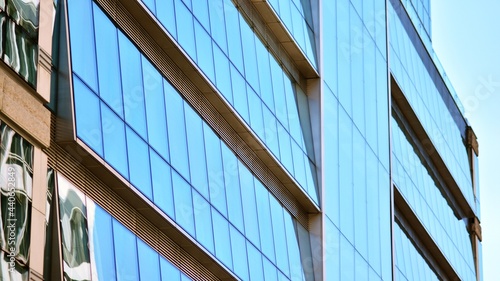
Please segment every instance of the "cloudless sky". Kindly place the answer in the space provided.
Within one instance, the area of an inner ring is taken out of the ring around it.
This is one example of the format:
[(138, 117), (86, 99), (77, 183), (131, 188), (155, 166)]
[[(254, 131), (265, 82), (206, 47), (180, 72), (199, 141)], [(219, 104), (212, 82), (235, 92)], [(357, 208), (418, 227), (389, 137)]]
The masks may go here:
[(483, 281), (500, 280), (500, 169), (499, 165), (500, 157), (500, 0), (431, 0), (432, 36), (434, 48), (464, 106), (466, 115), (476, 134), (479, 144), (479, 163), (482, 237), (483, 239)]

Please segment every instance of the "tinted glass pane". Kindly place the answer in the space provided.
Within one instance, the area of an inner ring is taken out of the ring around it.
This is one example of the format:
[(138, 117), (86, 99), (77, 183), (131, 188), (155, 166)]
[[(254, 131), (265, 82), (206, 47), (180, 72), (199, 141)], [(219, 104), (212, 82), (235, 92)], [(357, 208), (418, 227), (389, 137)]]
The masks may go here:
[(205, 148), (207, 159), (207, 163), (209, 182), (210, 197), (210, 201), (214, 207), (215, 207), (225, 216), (227, 216), (226, 199), (225, 194), (224, 179), (224, 175), (222, 165), (221, 151), (220, 147), (221, 145), (221, 141), (208, 125), (204, 123)]
[(116, 28), (113, 24), (102, 11), (101, 9), (97, 8), (94, 2), (94, 20), (96, 43), (97, 60), (99, 84), (99, 89), (100, 97), (121, 117), (123, 117), (123, 107), (120, 72), (120, 66), (118, 50), (118, 37)]
[(249, 114), (248, 109), (248, 105), (246, 89), (246, 83), (244, 79), (238, 71), (231, 64), (232, 91), (233, 89), (233, 105), (236, 110), (241, 117), (249, 124), (250, 124)]
[(174, 207), (172, 186), (171, 179), (171, 169), (164, 159), (162, 159), (155, 151), (150, 150), (151, 170), (154, 203), (170, 217), (175, 219), (174, 212)]
[(115, 264), (113, 240), (112, 221), (111, 216), (100, 207), (91, 201), (89, 200), (88, 204), (89, 210), (88, 214), (89, 216), (89, 230), (91, 257), (92, 268), (97, 270), (92, 270), (92, 279), (97, 281), (112, 280), (116, 280)]
[(97, 153), (102, 156), (102, 143), (101, 124), (99, 108), (99, 98), (92, 92), (74, 75), (73, 79), (75, 106), (76, 122), (77, 136), (82, 140)]
[(178, 281), (180, 280), (180, 276), (181, 274), (179, 270), (168, 261), (162, 257), (161, 256), (160, 261), (161, 273), (162, 281)]
[(146, 103), (146, 109), (148, 132), (148, 143), (162, 156), (166, 159), (169, 159), (167, 135), (167, 125), (165, 111), (165, 106), (163, 90), (162, 77), (156, 68), (144, 57), (142, 57), (143, 80)]
[(273, 90), (271, 80), (270, 60), (270, 56), (268, 51), (263, 44), (256, 44), (256, 49), (258, 61), (258, 67), (260, 87), (260, 95), (265, 104), (274, 112), (274, 105)]
[(246, 280), (249, 278), (247, 258), (246, 245), (245, 246), (246, 241), (244, 237), (240, 232), (230, 225), (231, 248), (232, 252), (233, 259), (234, 271), (241, 279)]
[[(241, 37), (243, 49), (244, 62), (245, 66), (245, 76), (254, 89), (258, 90), (259, 84), (257, 66), (257, 62), (255, 46), (255, 36), (254, 34), (247, 24), (240, 25), (241, 31)], [(245, 21), (240, 15), (240, 22)]]
[(130, 232), (127, 228), (117, 221), (113, 219), (113, 227), (114, 245), (122, 245), (119, 247), (115, 247), (115, 256), (117, 275), (117, 280), (120, 281), (139, 280), (138, 264), (137, 255), (137, 246), (136, 241), (137, 239), (132, 232)]
[(165, 98), (167, 114), (168, 134), (170, 149), (171, 164), (181, 175), (187, 179), (189, 179), (189, 169), (186, 136), (184, 117), (184, 102), (175, 89), (164, 79), (164, 86)]
[(271, 217), (270, 213), (269, 198), (269, 193), (259, 180), (255, 180), (255, 189), (257, 208), (261, 241), (261, 250), (270, 260), (275, 261), (274, 244), (273, 238)]
[(68, 4), (68, 15), (70, 23), (70, 37), (72, 64), (73, 71), (77, 73), (93, 90), (97, 91), (96, 59), (94, 45), (94, 35), (92, 15), (92, 5), (90, 0), (84, 0), (82, 1), (70, 1)]
[(228, 54), (231, 61), (241, 72), (244, 72), (241, 36), (240, 38), (239, 16), (239, 12), (234, 6), (231, 0), (224, 0), (225, 9), (224, 10), (226, 23), (226, 32), (232, 38), (228, 42)]
[(191, 183), (205, 198), (209, 199), (207, 172), (204, 141), (203, 128), (203, 122), (200, 117), (186, 102), (184, 109), (186, 126), (187, 140), (188, 144), (189, 160), (191, 179)]
[(278, 280), (276, 267), (266, 258), (263, 258), (263, 268), (265, 279), (267, 281), (273, 281)]
[(283, 215), (283, 208), (280, 204), (274, 197), (270, 197), (270, 204), (274, 239), (274, 243), (276, 256), (276, 264), (285, 274), (289, 275), (289, 269), (288, 254), (286, 236), (285, 231), (285, 227)]
[(238, 161), (236, 157), (232, 151), (224, 144), (221, 145), (224, 170), (224, 176), (226, 191), (226, 195), (229, 200), (227, 200), (228, 210), (228, 218), (240, 231), (244, 232), (242, 207), (240, 189), (239, 178), (238, 165)]
[(149, 161), (149, 152), (147, 144), (133, 131), (127, 126), (127, 145), (129, 162), (130, 180), (133, 185), (147, 197), (152, 200), (152, 194), (151, 181)]
[[(196, 40), (197, 52), (197, 56), (198, 60), (197, 64), (209, 79), (211, 82), (215, 83), (214, 61), (214, 57), (212, 51), (212, 40), (206, 30), (196, 21), (194, 23)], [(199, 2), (204, 2), (203, 0)]]
[(137, 49), (127, 37), (120, 32), (118, 37), (119, 39), (120, 59), (124, 105), (125, 121), (145, 139), (147, 139), (146, 120), (143, 88), (141, 68), (141, 55)]
[(241, 190), (241, 195), (244, 200), (242, 200), (243, 210), (245, 229), (245, 235), (251, 242), (260, 247), (260, 241), (259, 228), (257, 216), (257, 209), (255, 198), (255, 190), (253, 181), (253, 176), (243, 164), (240, 161), (238, 164), (239, 170)]
[(107, 106), (101, 102), (102, 128), (104, 147), (104, 159), (110, 164), (123, 176), (128, 179), (129, 178), (128, 167), (128, 162), (126, 145), (125, 128), (124, 122), (112, 111)]
[(207, 0), (197, 0), (192, 3), (193, 5), (192, 9), (193, 13), (198, 21), (202, 24), (204, 28), (208, 31), (210, 30), (208, 7)]
[(150, 246), (140, 239), (137, 239), (137, 243), (139, 264), (140, 280), (155, 281), (160, 281), (160, 270), (159, 257), (158, 253), (153, 250)]
[(193, 16), (184, 4), (179, 0), (175, 0), (175, 6), (176, 20), (178, 31), (177, 33), (178, 37), (178, 41), (182, 47), (195, 62), (196, 60), (196, 50), (194, 32), (193, 20)]
[(250, 280), (255, 281), (264, 281), (262, 262), (262, 256), (260, 252), (250, 243), (247, 240), (247, 245), (248, 259), (250, 276)]
[(156, 1), (156, 5), (157, 11), (156, 15), (160, 22), (175, 39), (177, 37), (176, 26), (176, 19), (174, 9), (174, 1), (172, 0), (164, 0), (160, 1)]
[(218, 259), (222, 261), (225, 265), (232, 269), (233, 268), (232, 263), (231, 247), (230, 243), (229, 232), (229, 226), (227, 220), (219, 213), (213, 209), (212, 214), (213, 225), (215, 225), (214, 232), (215, 249), (215, 253)]
[(197, 236), (196, 237), (197, 241), (201, 243), (204, 247), (212, 253), (214, 253), (214, 241), (212, 225), (211, 208), (209, 203), (200, 195), (196, 192), (193, 192), (193, 197), (194, 215), (196, 232)]
[(262, 112), (262, 103), (260, 99), (257, 95), (252, 89), (251, 87), (247, 87), (248, 100), (248, 104), (250, 115), (250, 123), (254, 132), (258, 135), (261, 140), (265, 141), (264, 134), (264, 126)]
[(185, 230), (195, 238), (195, 229), (193, 215), (192, 193), (191, 188), (187, 182), (179, 175), (175, 171), (172, 174), (172, 179), (174, 195), (175, 209), (175, 214), (176, 222)]
[(214, 52), (214, 56), (216, 75), (216, 85), (219, 90), (230, 103), (233, 103), (233, 100), (231, 88), (231, 79), (229, 71), (229, 61), (225, 54), (218, 47), (214, 47), (213, 52)]
[(224, 18), (224, 6), (222, 0), (208, 0), (210, 16), (211, 30), (212, 36), (219, 47), (227, 54), (226, 38)]

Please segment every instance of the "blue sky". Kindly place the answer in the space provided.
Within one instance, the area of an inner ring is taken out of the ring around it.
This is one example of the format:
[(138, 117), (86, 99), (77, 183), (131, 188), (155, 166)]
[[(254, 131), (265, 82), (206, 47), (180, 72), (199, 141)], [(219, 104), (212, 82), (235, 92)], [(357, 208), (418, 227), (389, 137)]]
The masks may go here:
[(436, 52), (464, 106), (466, 115), (478, 138), (479, 146), (481, 220), (483, 239), (483, 276), (485, 281), (500, 279), (500, 207), (500, 190), (498, 184), (500, 180), (499, 160), (500, 156), (500, 27), (500, 0), (432, 0), (431, 12), (433, 45)]

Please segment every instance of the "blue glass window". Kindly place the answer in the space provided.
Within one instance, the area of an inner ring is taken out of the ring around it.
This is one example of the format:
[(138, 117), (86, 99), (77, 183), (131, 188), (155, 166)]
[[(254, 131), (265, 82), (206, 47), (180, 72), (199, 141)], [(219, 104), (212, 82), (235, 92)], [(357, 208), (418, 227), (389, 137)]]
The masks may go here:
[[(197, 57), (198, 59), (197, 64), (210, 81), (215, 82), (214, 59), (212, 48), (212, 41), (209, 34), (207, 32), (196, 20), (194, 24), (195, 29)], [(203, 0), (199, 3), (204, 2)]]
[(227, 266), (231, 269), (233, 268), (232, 261), (231, 246), (230, 242), (229, 229), (229, 225), (227, 220), (218, 212), (214, 209), (212, 209), (212, 215), (213, 225), (217, 226), (213, 228), (213, 233), (214, 231), (215, 251), (216, 257), (220, 260)]
[(156, 15), (161, 24), (165, 27), (166, 30), (175, 38), (177, 38), (176, 27), (176, 20), (174, 6), (174, 0), (162, 0), (156, 2), (156, 11), (157, 11)]
[(180, 281), (181, 277), (181, 275), (180, 271), (169, 262), (161, 257), (160, 261), (161, 273), (162, 281)]
[(283, 208), (278, 201), (274, 198), (270, 196), (270, 207), (272, 222), (272, 227), (274, 239), (274, 243), (276, 256), (276, 264), (285, 274), (289, 275), (289, 263), (286, 237), (285, 231), (285, 227), (283, 215)]
[[(94, 23), (95, 31), (98, 73), (99, 81), (99, 89), (100, 97), (121, 117), (123, 117), (123, 105), (120, 72), (120, 66), (118, 48), (118, 37), (116, 28), (103, 12), (99, 8), (95, 7), (96, 4), (94, 3)], [(85, 2), (83, 1), (75, 1), (78, 2)]]
[(212, 37), (220, 48), (222, 49), (224, 53), (227, 53), (227, 46), (225, 29), (224, 16), (224, 6), (222, 0), (208, 0), (209, 8), (211, 28), (211, 33)]
[(205, 122), (204, 125), (205, 147), (209, 181), (210, 199), (211, 204), (215, 207), (225, 216), (227, 216), (227, 212), (225, 192), (224, 181), (224, 174), (222, 165), (221, 150), (221, 141), (209, 126)]
[(115, 247), (115, 256), (117, 276), (117, 280), (139, 280), (138, 263), (137, 255), (138, 257), (136, 238), (132, 232), (131, 232), (116, 220), (113, 220), (113, 229), (114, 245), (120, 245), (119, 247)]
[(248, 261), (249, 267), (250, 276), (250, 280), (255, 281), (264, 281), (262, 262), (262, 256), (261, 254), (251, 243), (247, 242)]
[(232, 64), (230, 68), (231, 74), (232, 83), (233, 97), (233, 105), (236, 110), (245, 121), (250, 124), (247, 95), (246, 88), (246, 83), (244, 79), (238, 71)]
[(189, 160), (191, 179), (191, 183), (205, 198), (209, 198), (207, 171), (204, 140), (203, 127), (203, 122), (198, 114), (186, 103), (185, 104), (184, 111), (185, 115), (186, 129), (188, 146)]
[(196, 49), (194, 32), (193, 17), (189, 10), (186, 7), (180, 0), (175, 0), (175, 9), (177, 28), (178, 41), (183, 47), (183, 48), (194, 61), (197, 61), (196, 53)]
[(102, 128), (104, 148), (104, 159), (110, 164), (123, 176), (128, 179), (129, 177), (128, 167), (127, 148), (125, 132), (125, 126), (123, 121), (111, 110), (103, 103), (101, 101)]
[(148, 136), (148, 143), (163, 157), (168, 160), (169, 158), (167, 134), (167, 126), (165, 110), (165, 103), (164, 99), (162, 77), (156, 68), (144, 57), (142, 57), (142, 67), (144, 87), (144, 91), (146, 103), (147, 126)]
[(244, 236), (236, 229), (230, 225), (231, 249), (232, 251), (234, 271), (240, 278), (244, 280), (248, 280), (249, 276), (248, 269), (247, 256), (245, 240)]
[(193, 192), (193, 196), (194, 216), (196, 232), (196, 239), (208, 250), (212, 253), (214, 253), (214, 230), (212, 226), (211, 206), (203, 197), (196, 192)]
[(152, 179), (153, 193), (154, 203), (164, 212), (171, 218), (175, 218), (173, 196), (172, 184), (171, 179), (171, 169), (164, 159), (163, 159), (154, 151), (150, 149), (151, 173)]
[(270, 208), (269, 203), (269, 193), (259, 180), (255, 180), (255, 191), (259, 224), (260, 235), (261, 241), (261, 250), (270, 260), (275, 261), (274, 242), (273, 235), (272, 231), (273, 227), (271, 220)]
[(239, 170), (241, 190), (241, 197), (245, 199), (242, 200), (244, 220), (245, 230), (245, 235), (251, 242), (260, 247), (260, 240), (259, 227), (257, 215), (257, 208), (255, 196), (254, 180), (252, 175), (248, 169), (240, 162), (238, 166)]
[(197, 20), (201, 23), (204, 28), (208, 31), (210, 30), (210, 24), (209, 17), (207, 0), (195, 0), (193, 4), (193, 10), (192, 8), (193, 13)]
[[(91, 257), (91, 263), (95, 264), (96, 272), (92, 272), (94, 280), (116, 280), (115, 265), (115, 259), (113, 241), (112, 220), (111, 216), (100, 207), (94, 204), (89, 202), (89, 211), (90, 209), (90, 204), (95, 206), (94, 218), (89, 218), (89, 230), (91, 239), (90, 241)], [(91, 227), (90, 221), (93, 221), (93, 230)]]
[(231, 83), (231, 78), (229, 68), (230, 63), (226, 56), (218, 47), (214, 47), (213, 51), (215, 64), (216, 76), (216, 85), (219, 90), (232, 105), (233, 101)]
[(73, 71), (77, 73), (85, 83), (95, 91), (98, 90), (97, 84), (96, 63), (96, 58), (94, 40), (94, 34), (92, 14), (92, 4), (90, 0), (86, 0), (82, 1), (70, 1), (68, 7), (68, 11), (70, 22), (70, 36), (72, 67)]
[(129, 163), (130, 181), (133, 185), (147, 197), (152, 200), (151, 175), (150, 177), (149, 154), (148, 145), (131, 129), (128, 126), (126, 130), (127, 136), (127, 143)]
[(75, 104), (77, 136), (83, 141), (92, 149), (97, 153), (102, 156), (102, 142), (101, 123), (99, 111), (100, 104), (97, 96), (84, 84), (81, 81), (76, 75), (73, 75), (73, 81)]
[(195, 238), (195, 228), (193, 214), (192, 191), (189, 185), (180, 175), (173, 171), (172, 175), (172, 179), (175, 207), (175, 214), (176, 222), (185, 230)]
[(160, 280), (160, 271), (159, 256), (157, 252), (156, 252), (148, 245), (144, 241), (137, 239), (138, 256), (139, 264), (140, 280), (146, 280), (150, 281)]
[(127, 37), (120, 32), (118, 37), (119, 39), (122, 85), (123, 92), (125, 120), (129, 125), (145, 139), (147, 139), (146, 119), (142, 78), (141, 67), (141, 55), (137, 49)]
[(164, 79), (164, 85), (165, 97), (167, 116), (168, 136), (170, 148), (170, 156), (172, 165), (184, 178), (189, 179), (189, 167), (185, 125), (184, 116), (184, 101), (174, 88)]
[(240, 231), (244, 233), (243, 216), (240, 189), (239, 177), (238, 164), (238, 160), (232, 151), (223, 143), (221, 146), (224, 170), (224, 176), (226, 191), (226, 197), (230, 200), (227, 200), (228, 213), (228, 217), (232, 224), (237, 227)]
[(240, 33), (239, 18), (239, 12), (234, 6), (231, 0), (224, 0), (225, 9), (224, 10), (225, 15), (226, 27), (226, 31), (228, 35), (232, 38), (227, 41), (228, 45), (228, 54), (231, 61), (239, 70), (240, 72), (244, 72), (243, 58), (242, 49), (242, 45)]

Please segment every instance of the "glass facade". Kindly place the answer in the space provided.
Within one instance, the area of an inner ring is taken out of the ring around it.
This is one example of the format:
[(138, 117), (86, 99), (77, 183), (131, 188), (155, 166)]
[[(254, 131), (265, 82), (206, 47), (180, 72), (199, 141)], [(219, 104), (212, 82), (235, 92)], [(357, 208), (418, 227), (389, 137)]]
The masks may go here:
[[(430, 38), (430, 0), (139, 0), (76, 0), (55, 1), (48, 14), (38, 0), (0, 0), (0, 54), (5, 63), (22, 77), (32, 87), (36, 86), (38, 25), (47, 16), (54, 25), (51, 111), (39, 104), (51, 116), (50, 140), (41, 140), (23, 123), (15, 124), (12, 114), (4, 114), (0, 97), (1, 135), (0, 173), (2, 238), (0, 264), (0, 280), (39, 280), (38, 272), (46, 280), (206, 280), (214, 278), (256, 281), (381, 280), (474, 280), (481, 274), (480, 213), (477, 149), (453, 93), (432, 52)], [(43, 227), (46, 236), (32, 245)]]
[(286, 0), (282, 1), (272, 0), (269, 3), (281, 21), (293, 38), (295, 42), (299, 47), (313, 66), (317, 68), (316, 34), (313, 27), (314, 26), (313, 21), (311, 7), (311, 1), (307, 0)]
[[(282, 67), (253, 29), (231, 0), (209, 0), (192, 1), (168, 0), (166, 1), (143, 1), (156, 18), (199, 68), (254, 132), (299, 184), (315, 203), (319, 203), (314, 155), (312, 145), (307, 97), (304, 91)], [(307, 44), (307, 50), (314, 50), (313, 35), (305, 36), (305, 29), (311, 29), (301, 16), (294, 19), (298, 24), (297, 30), (301, 30), (300, 35)], [(301, 9), (302, 14), (292, 1), (286, 0), (280, 7), (292, 7), (298, 16), (310, 13)], [(314, 58), (310, 59), (314, 63)]]
[(38, 39), (39, 17), (39, 0), (2, 0), (0, 4), (0, 53), (2, 60), (32, 86), (36, 86), (36, 74), (38, 59)]
[(398, 224), (395, 224), (394, 236), (394, 240), (396, 252), (395, 263), (396, 268), (395, 279), (398, 280), (440, 280), (433, 271), (426, 261), (421, 255), (408, 236)]
[(393, 119), (392, 131), (393, 143), (393, 178), (395, 184), (440, 249), (463, 280), (473, 280), (475, 275), (474, 262), (472, 254), (472, 247), (469, 235), (466, 231), (466, 224), (455, 216), (452, 209), (448, 204), (445, 197), (441, 194), (437, 180), (431, 176), (432, 172), (426, 165), (424, 158), (418, 151), (402, 127), (400, 123)]
[[(270, 272), (279, 272), (288, 280), (304, 280), (307, 275), (304, 268), (309, 264), (301, 262), (301, 257), (311, 256), (310, 250), (298, 248), (309, 243), (308, 233), (262, 184), (220, 138), (137, 48), (107, 17), (97, 5), (89, 1), (69, 2), (70, 28), (72, 58), (77, 136), (113, 167), (139, 191), (195, 239), (228, 268), (244, 280), (249, 280), (247, 269), (242, 264), (263, 263)], [(113, 80), (117, 83), (115, 96), (110, 97), (99, 86)], [(116, 58), (117, 66), (109, 66), (108, 56)], [(275, 224), (283, 225), (282, 229), (272, 229)], [(305, 168), (303, 164), (297, 171), (304, 173)], [(95, 34), (89, 22), (97, 26)], [(299, 158), (304, 152), (297, 146)], [(79, 34), (76, 42), (71, 34)], [(92, 47), (94, 35), (97, 48)], [(113, 105), (121, 103), (122, 110)], [(115, 44), (107, 44), (110, 37)], [(105, 57), (100, 57), (99, 52), (106, 53)], [(260, 112), (252, 109), (251, 114)], [(85, 60), (79, 56), (88, 56)], [(85, 40), (85, 45), (78, 40)], [(306, 235), (299, 236), (302, 231)]]
[(324, 207), (326, 230), (326, 243), (327, 255), (340, 255), (331, 262), (336, 265), (331, 270), (328, 265), (325, 280), (367, 280), (369, 275), (373, 280), (390, 280), (392, 275), (391, 262), (390, 214), (389, 139), (388, 76), (386, 54), (386, 36), (385, 5), (384, 1), (323, 1), (323, 57), (324, 64), (323, 73), (324, 171)]
[(28, 280), (30, 243), (31, 210), (31, 206), (33, 187), (33, 145), (28, 142), (3, 122), (0, 121), (0, 134), (1, 138), (0, 157), (0, 176), (1, 198), (1, 216), (0, 221), (2, 226), (1, 239), (0, 280)]
[(68, 180), (61, 176), (57, 176), (57, 180), (59, 203), (64, 275), (64, 280), (111, 280), (151, 280), (186, 281), (191, 280), (178, 269), (98, 205), (73, 186)]
[(459, 186), (471, 207), (474, 208), (474, 198), (467, 151), (463, 143), (463, 133), (455, 123), (454, 118), (440, 94), (438, 88), (423, 62), (418, 51), (412, 42), (400, 19), (394, 6), (390, 5), (389, 14), (392, 23), (390, 33), (391, 72), (430, 138), (430, 143), (424, 145), (432, 145), (442, 158)]

